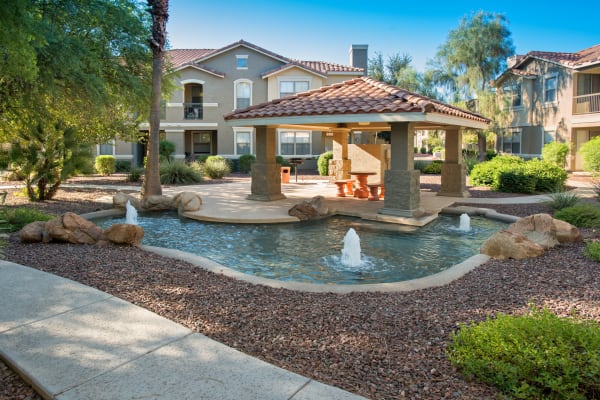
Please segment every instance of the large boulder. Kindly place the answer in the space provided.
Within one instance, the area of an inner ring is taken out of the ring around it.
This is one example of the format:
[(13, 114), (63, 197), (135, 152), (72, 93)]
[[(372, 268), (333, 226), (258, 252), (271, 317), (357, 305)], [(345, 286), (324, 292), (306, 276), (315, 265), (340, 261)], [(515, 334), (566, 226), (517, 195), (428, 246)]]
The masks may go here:
[(45, 228), (46, 222), (44, 221), (34, 221), (24, 226), (19, 232), (19, 238), (21, 242), (26, 243), (37, 243), (50, 240), (48, 238), (48, 234)]
[(557, 239), (560, 243), (569, 243), (581, 241), (583, 240), (582, 236), (578, 228), (568, 222), (557, 219), (554, 219), (553, 222), (555, 226)]
[(48, 237), (52, 240), (66, 242), (76, 244), (94, 244), (100, 240), (104, 240), (104, 233), (102, 229), (92, 222), (72, 212), (67, 212), (61, 216), (45, 223), (45, 229), (48, 233)]
[(155, 211), (170, 210), (171, 206), (172, 200), (170, 196), (162, 195), (151, 195), (146, 197), (142, 198), (141, 202), (141, 209), (144, 211)]
[(122, 192), (117, 192), (113, 197), (113, 207), (125, 209), (128, 200), (132, 206), (137, 210), (140, 210), (141, 206), (140, 200), (136, 197), (129, 194), (126, 194)]
[(185, 212), (192, 212), (197, 211), (201, 208), (202, 204), (202, 200), (201, 196), (197, 193), (193, 192), (180, 192), (173, 198), (171, 207), (178, 210), (178, 213), (181, 214)]
[(288, 215), (296, 217), (302, 221), (321, 218), (329, 214), (329, 209), (324, 203), (324, 196), (314, 196), (311, 200), (300, 203), (295, 205), (288, 211)]
[(104, 231), (107, 238), (112, 242), (118, 244), (124, 244), (128, 245), (135, 246), (139, 245), (144, 235), (144, 231), (142, 227), (138, 225), (128, 224), (114, 224)]
[(513, 232), (506, 230), (501, 230), (485, 241), (482, 245), (480, 251), (481, 253), (497, 259), (506, 259), (510, 258), (515, 259), (520, 259), (536, 257), (542, 255), (545, 249), (539, 244), (533, 242), (524, 235), (520, 233)]
[(548, 214), (537, 214), (522, 218), (509, 226), (508, 231), (521, 234), (527, 237), (529, 240), (542, 246), (545, 250), (553, 247), (559, 244), (556, 233), (556, 227), (551, 216)]

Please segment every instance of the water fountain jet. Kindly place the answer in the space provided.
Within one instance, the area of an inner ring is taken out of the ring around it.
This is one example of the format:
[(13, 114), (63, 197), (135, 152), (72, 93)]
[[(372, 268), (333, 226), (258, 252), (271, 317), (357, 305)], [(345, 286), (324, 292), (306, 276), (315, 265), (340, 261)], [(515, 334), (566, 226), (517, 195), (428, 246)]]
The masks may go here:
[(129, 200), (127, 200), (126, 207), (126, 217), (125, 221), (127, 224), (138, 225), (138, 219), (137, 210), (131, 204)]
[(467, 232), (471, 230), (470, 222), (470, 218), (468, 214), (466, 213), (464, 213), (460, 215), (460, 216), (459, 230), (462, 231)]
[(343, 265), (348, 267), (355, 268), (361, 265), (361, 254), (360, 239), (357, 233), (353, 228), (349, 228), (349, 229), (344, 237), (344, 246), (342, 250), (342, 254), (341, 261)]

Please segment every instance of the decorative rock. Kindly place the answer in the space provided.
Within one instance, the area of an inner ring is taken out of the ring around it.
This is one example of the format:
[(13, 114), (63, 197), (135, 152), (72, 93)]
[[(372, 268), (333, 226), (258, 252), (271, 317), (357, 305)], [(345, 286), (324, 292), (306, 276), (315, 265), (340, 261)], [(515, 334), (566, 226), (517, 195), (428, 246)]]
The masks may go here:
[(45, 223), (45, 229), (48, 233), (49, 238), (52, 240), (61, 241), (76, 244), (93, 244), (104, 238), (103, 230), (92, 222), (74, 213), (68, 212), (59, 217)]
[(556, 230), (556, 234), (557, 240), (561, 243), (569, 243), (581, 241), (583, 240), (582, 236), (580, 232), (576, 227), (569, 223), (558, 219), (553, 220)]
[(175, 208), (178, 209), (178, 213), (198, 211), (201, 207), (202, 203), (202, 199), (198, 193), (192, 192), (179, 192), (173, 199), (171, 208)]
[(303, 221), (319, 218), (325, 216), (329, 213), (329, 209), (324, 205), (324, 196), (315, 196), (309, 201), (305, 201), (294, 206), (288, 211), (288, 215), (294, 216)]
[(133, 196), (122, 192), (117, 192), (113, 197), (113, 207), (125, 209), (127, 201), (130, 201), (130, 204), (139, 211), (141, 207), (139, 199)]
[(38, 243), (44, 241), (44, 238), (47, 237), (47, 232), (45, 228), (46, 221), (36, 221), (28, 224), (23, 227), (19, 232), (19, 237), (21, 242), (28, 243)]
[(559, 244), (556, 233), (556, 227), (551, 216), (548, 214), (537, 214), (522, 218), (508, 227), (508, 231), (525, 235), (529, 240), (542, 246), (545, 250), (553, 247)]
[(171, 204), (172, 202), (171, 197), (163, 195), (153, 195), (146, 197), (142, 198), (141, 202), (141, 209), (145, 211), (156, 211), (167, 210), (171, 209)]
[(107, 238), (112, 242), (118, 244), (125, 244), (133, 246), (139, 245), (144, 235), (144, 231), (142, 227), (138, 225), (128, 224), (113, 224), (104, 232)]
[(511, 232), (507, 230), (503, 230), (498, 232), (484, 242), (481, 247), (481, 253), (497, 259), (506, 259), (510, 258), (515, 259), (521, 259), (535, 257), (542, 255), (544, 251), (542, 246), (529, 240), (525, 235), (519, 233)]

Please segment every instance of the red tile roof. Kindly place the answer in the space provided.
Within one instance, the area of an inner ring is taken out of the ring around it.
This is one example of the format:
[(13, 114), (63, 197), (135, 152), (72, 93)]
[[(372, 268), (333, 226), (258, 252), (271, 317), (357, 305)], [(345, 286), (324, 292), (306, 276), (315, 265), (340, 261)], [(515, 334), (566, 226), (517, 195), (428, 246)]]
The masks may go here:
[(490, 120), (480, 115), (386, 84), (367, 77), (361, 77), (279, 99), (257, 105), (225, 115), (225, 120), (302, 116), (309, 116), (349, 114), (413, 113), (435, 113), (472, 120), (489, 124)]
[(558, 63), (565, 66), (575, 68), (591, 64), (600, 63), (600, 44), (573, 53), (563, 52), (555, 52), (533, 51), (526, 54), (523, 60), (527, 59), (528, 57), (537, 58)]
[(167, 51), (166, 55), (166, 59), (170, 62), (173, 68), (177, 68), (185, 64), (188, 64), (193, 61), (214, 52), (214, 49), (173, 49)]

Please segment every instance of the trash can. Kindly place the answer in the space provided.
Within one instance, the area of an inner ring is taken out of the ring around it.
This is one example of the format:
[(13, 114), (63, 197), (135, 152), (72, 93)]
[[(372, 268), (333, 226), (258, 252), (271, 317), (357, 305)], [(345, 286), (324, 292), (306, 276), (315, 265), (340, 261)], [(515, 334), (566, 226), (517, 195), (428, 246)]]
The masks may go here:
[(291, 167), (287, 166), (283, 166), (285, 167), (281, 167), (281, 183), (289, 183), (290, 179), (290, 175)]

